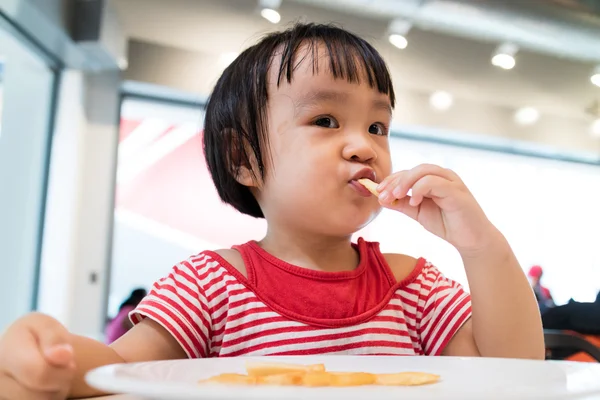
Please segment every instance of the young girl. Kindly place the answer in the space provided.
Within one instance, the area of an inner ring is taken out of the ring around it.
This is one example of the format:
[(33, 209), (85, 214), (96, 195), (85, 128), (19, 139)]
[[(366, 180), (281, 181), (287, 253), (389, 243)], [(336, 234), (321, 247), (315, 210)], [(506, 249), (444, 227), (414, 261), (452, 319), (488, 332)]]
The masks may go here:
[[(156, 283), (150, 293), (130, 315), (135, 327), (110, 346), (71, 334), (54, 319), (40, 314), (27, 315), (10, 327), (0, 341), (0, 385), (4, 399), (55, 398), (96, 394), (83, 383), (84, 373), (103, 364), (198, 357), (259, 355), (358, 354), (474, 356), (544, 358), (544, 345), (539, 313), (531, 288), (506, 240), (488, 219), (456, 173), (433, 165), (421, 165), (411, 170), (392, 173), (388, 131), (395, 100), (391, 80), (384, 61), (372, 45), (344, 30), (326, 25), (300, 24), (284, 32), (271, 34), (241, 54), (222, 74), (207, 105), (203, 149), (220, 198), (243, 213), (269, 221), (265, 238), (218, 251), (204, 251), (175, 266), (167, 276)], [(461, 253), (471, 289), (470, 295), (426, 261), (399, 254), (381, 254), (378, 244), (361, 240), (351, 243), (351, 236), (374, 219), (383, 206), (414, 218), (426, 229), (452, 244)], [(367, 177), (379, 184), (380, 198), (374, 197), (356, 180)]]

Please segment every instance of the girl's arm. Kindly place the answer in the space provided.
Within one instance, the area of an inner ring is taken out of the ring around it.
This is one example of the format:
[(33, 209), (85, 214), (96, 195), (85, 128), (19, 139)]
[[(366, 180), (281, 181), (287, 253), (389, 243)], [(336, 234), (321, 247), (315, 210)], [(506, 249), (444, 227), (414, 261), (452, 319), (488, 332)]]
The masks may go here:
[(497, 244), (487, 251), (462, 257), (471, 293), (472, 309), (472, 318), (455, 336), (445, 349), (444, 355), (470, 356), (479, 354), (486, 357), (496, 357), (544, 359), (545, 351), (542, 325), (539, 310), (530, 286), (514, 254), (504, 238), (498, 231)]
[(462, 257), (471, 291), (472, 311), (471, 321), (456, 333), (445, 351), (453, 353), (455, 348), (472, 347), (474, 343), (482, 356), (511, 357), (543, 359), (545, 350), (541, 320), (535, 297), (522, 269), (504, 236), (494, 227), (462, 180), (455, 172), (435, 165), (423, 164), (412, 169), (395, 173), (387, 177), (377, 188), (380, 203), (386, 207), (401, 212), (417, 221), (428, 231), (445, 240), (456, 248)]
[(95, 340), (80, 336), (72, 335), (72, 343), (76, 365), (76, 373), (69, 394), (69, 398), (88, 397), (105, 394), (88, 386), (84, 379), (86, 373), (95, 368), (105, 365), (118, 363), (151, 361), (187, 358), (186, 354), (174, 338), (159, 324), (149, 319), (146, 319), (135, 326), (119, 339), (109, 346)]

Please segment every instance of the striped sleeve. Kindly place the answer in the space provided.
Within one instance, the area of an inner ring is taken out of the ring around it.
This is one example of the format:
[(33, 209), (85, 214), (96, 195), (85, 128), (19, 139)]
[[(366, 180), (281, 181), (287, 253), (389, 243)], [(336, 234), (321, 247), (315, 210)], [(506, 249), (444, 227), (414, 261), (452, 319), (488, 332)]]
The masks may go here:
[(148, 318), (158, 323), (174, 337), (183, 349), (189, 358), (199, 358), (207, 356), (210, 344), (211, 322), (209, 310), (206, 298), (198, 277), (198, 266), (191, 259), (175, 265), (168, 275), (155, 282), (149, 293), (136, 308), (130, 314), (130, 319), (134, 325)]
[(426, 263), (419, 278), (421, 286), (419, 297), (418, 318), (419, 316), (418, 331), (424, 355), (439, 356), (449, 342), (471, 315), (471, 301), (470, 296), (461, 285), (454, 281), (445, 277), (437, 268), (430, 263)]

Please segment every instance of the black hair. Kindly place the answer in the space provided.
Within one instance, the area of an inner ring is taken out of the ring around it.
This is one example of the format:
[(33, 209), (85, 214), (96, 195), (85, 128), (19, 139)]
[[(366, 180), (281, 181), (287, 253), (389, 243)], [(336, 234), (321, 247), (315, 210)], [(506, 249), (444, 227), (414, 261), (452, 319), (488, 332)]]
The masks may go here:
[[(231, 205), (242, 213), (259, 218), (264, 218), (263, 212), (249, 188), (236, 181), (236, 172), (240, 166), (248, 167), (256, 180), (265, 178), (265, 161), (268, 154), (267, 109), (268, 99), (268, 74), (271, 67), (278, 69), (277, 82), (278, 87), (284, 79), (290, 84), (296, 66), (308, 56), (312, 55), (313, 71), (318, 71), (318, 46), (324, 46), (329, 57), (329, 70), (335, 79), (344, 79), (355, 84), (366, 78), (369, 86), (388, 96), (393, 107), (396, 101), (389, 72), (381, 55), (365, 40), (341, 28), (331, 25), (309, 23), (296, 25), (285, 31), (268, 34), (260, 42), (241, 53), (224, 71), (215, 86), (207, 104), (204, 124), (203, 145), (207, 165), (218, 193), (223, 202)], [(281, 53), (280, 65), (271, 65), (276, 51)], [(301, 60), (296, 57), (301, 47), (309, 49)]]
[(143, 299), (147, 294), (147, 293), (146, 289), (142, 288), (137, 288), (132, 291), (129, 297), (125, 300), (123, 302), (119, 307), (119, 311), (120, 311), (126, 306), (131, 306), (136, 307)]

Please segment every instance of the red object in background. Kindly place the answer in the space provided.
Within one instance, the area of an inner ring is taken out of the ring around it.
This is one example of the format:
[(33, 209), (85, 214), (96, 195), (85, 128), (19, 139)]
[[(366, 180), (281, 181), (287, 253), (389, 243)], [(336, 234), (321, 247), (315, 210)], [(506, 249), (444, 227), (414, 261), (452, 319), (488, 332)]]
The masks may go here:
[(530, 268), (528, 275), (529, 277), (537, 279), (538, 281), (539, 288), (542, 293), (541, 293), (545, 298), (546, 299), (552, 300), (552, 296), (550, 290), (542, 285), (539, 281), (543, 275), (543, 271), (542, 267), (538, 265), (535, 265)]
[[(588, 354), (584, 352), (580, 352), (566, 358), (565, 360), (569, 361), (590, 362), (598, 362)], [(596, 347), (600, 348), (600, 336), (590, 335), (582, 335), (585, 340), (586, 340)]]
[[(203, 153), (201, 133), (198, 133), (142, 170), (130, 180), (118, 182), (117, 186), (116, 207), (146, 218), (179, 231), (211, 243), (226, 247), (259, 237), (264, 233), (264, 221), (243, 215), (231, 207), (223, 204), (219, 198), (208, 171)], [(120, 144), (134, 134), (134, 130), (139, 126), (141, 121), (121, 120)], [(137, 155), (150, 151), (151, 146), (160, 146), (162, 141), (175, 131), (171, 127), (152, 141), (136, 151)], [(129, 157), (125, 160), (119, 159), (119, 168), (123, 168), (136, 157)]]
[(541, 266), (537, 265), (535, 265), (531, 267), (528, 273), (528, 276), (531, 277), (535, 278), (540, 279), (543, 274), (543, 270)]

